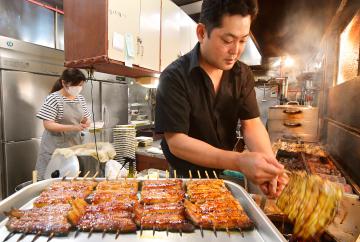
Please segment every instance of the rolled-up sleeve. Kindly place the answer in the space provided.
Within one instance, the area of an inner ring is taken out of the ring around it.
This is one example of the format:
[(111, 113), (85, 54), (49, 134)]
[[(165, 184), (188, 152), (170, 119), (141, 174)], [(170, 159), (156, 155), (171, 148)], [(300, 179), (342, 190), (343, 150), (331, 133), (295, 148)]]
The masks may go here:
[(260, 116), (260, 114), (257, 102), (256, 95), (254, 87), (255, 81), (252, 72), (249, 67), (246, 67), (244, 75), (245, 83), (242, 89), (242, 101), (240, 106), (239, 107), (239, 118), (242, 120), (252, 119)]
[(58, 113), (58, 103), (56, 99), (53, 95), (49, 95), (44, 102), (36, 116), (37, 117), (43, 120), (54, 121), (57, 119)]
[(157, 133), (171, 132), (188, 134), (189, 128), (189, 120), (190, 110), (188, 97), (185, 86), (184, 82), (181, 78), (181, 75), (175, 71), (166, 70), (161, 74), (156, 96), (155, 128)]

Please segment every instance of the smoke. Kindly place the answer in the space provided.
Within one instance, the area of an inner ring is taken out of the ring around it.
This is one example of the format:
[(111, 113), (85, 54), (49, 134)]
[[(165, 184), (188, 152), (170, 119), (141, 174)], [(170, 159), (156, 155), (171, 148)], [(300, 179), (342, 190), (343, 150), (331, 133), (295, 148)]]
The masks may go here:
[(317, 53), (319, 49), (321, 40), (326, 30), (340, 3), (340, 0), (319, 0), (315, 1), (311, 0), (302, 0), (300, 1), (291, 1), (291, 3), (286, 10), (286, 15), (282, 23), (280, 30), (278, 34), (282, 41), (284, 51), (285, 51), (290, 55), (298, 55), (304, 57), (301, 59), (306, 59)]

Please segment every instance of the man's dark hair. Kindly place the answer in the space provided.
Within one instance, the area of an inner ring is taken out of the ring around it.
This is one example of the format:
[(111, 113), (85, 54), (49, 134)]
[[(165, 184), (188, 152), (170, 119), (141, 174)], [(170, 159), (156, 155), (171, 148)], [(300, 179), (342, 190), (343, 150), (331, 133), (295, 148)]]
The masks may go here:
[(252, 20), (254, 20), (258, 12), (258, 5), (257, 0), (203, 0), (201, 9), (200, 18), (199, 22), (205, 25), (208, 36), (210, 36), (212, 30), (217, 27), (220, 27), (222, 23), (222, 18), (226, 15), (240, 15), (244, 16), (250, 15)]

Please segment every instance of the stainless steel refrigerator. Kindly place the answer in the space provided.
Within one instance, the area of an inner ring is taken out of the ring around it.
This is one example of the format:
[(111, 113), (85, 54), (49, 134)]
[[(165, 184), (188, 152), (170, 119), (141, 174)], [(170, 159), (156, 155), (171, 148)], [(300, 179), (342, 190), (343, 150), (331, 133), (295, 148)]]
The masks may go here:
[[(32, 171), (34, 169), (43, 128), (42, 121), (35, 117), (54, 83), (63, 71), (64, 52), (58, 50), (24, 42), (9, 38), (0, 36), (0, 144), (1, 196), (3, 198), (13, 193), (16, 186), (31, 179)], [(86, 83), (82, 92), (87, 102), (89, 110), (94, 113), (95, 121), (105, 121), (104, 131), (96, 141), (112, 142), (112, 128), (117, 124), (126, 124), (128, 120), (128, 85), (116, 80), (116, 76), (103, 73), (95, 73), (95, 79), (93, 83), (91, 96), (91, 81)], [(85, 142), (94, 142), (93, 133), (86, 132)]]
[[(88, 80), (84, 87), (82, 94), (85, 98), (87, 102), (87, 106), (90, 111), (92, 111), (95, 121), (104, 121), (104, 127), (100, 133), (97, 133), (97, 141), (106, 142), (113, 142), (113, 128), (118, 124), (128, 124), (128, 85), (124, 82), (116, 80), (116, 76), (104, 73), (95, 72), (94, 76), (95, 80)], [(85, 132), (84, 142), (95, 142), (93, 133)]]
[(31, 180), (32, 172), (35, 166), (40, 140), (43, 130), (42, 121), (36, 118), (36, 114), (44, 101), (54, 83), (63, 70), (63, 62), (64, 56), (62, 51), (27, 43), (13, 39), (0, 36), (0, 141), (1, 156), (0, 156), (2, 197), (5, 197), (13, 193), (16, 186), (26, 181)]

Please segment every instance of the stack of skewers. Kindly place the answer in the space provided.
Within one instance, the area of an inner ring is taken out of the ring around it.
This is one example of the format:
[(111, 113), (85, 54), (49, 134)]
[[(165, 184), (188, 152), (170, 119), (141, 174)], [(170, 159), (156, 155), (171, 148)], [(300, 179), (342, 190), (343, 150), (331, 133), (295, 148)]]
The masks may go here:
[(343, 193), (340, 186), (328, 180), (325, 180), (316, 175), (308, 175), (304, 172), (296, 172), (291, 174), (289, 182), (276, 202), (277, 206), (287, 215), (289, 219), (294, 225), (294, 236), (307, 240), (310, 239), (315, 238), (323, 232), (325, 228), (334, 218), (337, 212)]

